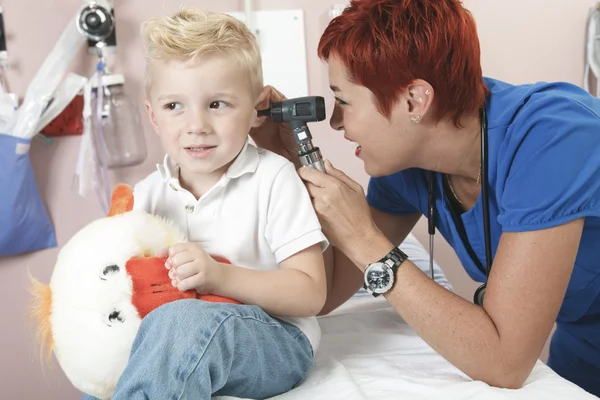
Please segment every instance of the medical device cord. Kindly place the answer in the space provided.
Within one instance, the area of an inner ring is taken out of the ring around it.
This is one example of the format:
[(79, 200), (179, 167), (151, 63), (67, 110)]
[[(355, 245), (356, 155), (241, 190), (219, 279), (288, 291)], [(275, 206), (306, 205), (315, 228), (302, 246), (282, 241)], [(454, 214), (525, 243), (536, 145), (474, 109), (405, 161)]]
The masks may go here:
[(490, 225), (489, 204), (489, 199), (488, 188), (489, 184), (488, 173), (488, 162), (487, 157), (488, 153), (487, 130), (487, 119), (485, 107), (483, 107), (480, 113), (481, 123), (481, 164), (483, 208), (484, 238), (485, 242), (485, 249), (486, 269), (485, 267), (486, 278), (489, 278), (492, 262), (492, 257)]
[(99, 166), (101, 175), (100, 177), (103, 185), (104, 193), (102, 193), (102, 189), (97, 187), (97, 193), (102, 206), (105, 213), (107, 213), (110, 206), (111, 193), (107, 170), (108, 166), (107, 158), (108, 156), (108, 150), (106, 146), (106, 141), (104, 136), (103, 127), (104, 94), (103, 78), (104, 76), (104, 62), (101, 58), (97, 65), (97, 101), (96, 122), (97, 150), (99, 153)]
[(430, 170), (429, 189), (429, 197), (428, 201), (429, 207), (428, 214), (428, 222), (429, 244), (429, 270), (431, 279), (434, 280), (434, 259), (433, 255), (434, 253), (434, 236), (435, 232), (434, 207), (435, 201), (434, 194), (434, 190), (435, 172)]

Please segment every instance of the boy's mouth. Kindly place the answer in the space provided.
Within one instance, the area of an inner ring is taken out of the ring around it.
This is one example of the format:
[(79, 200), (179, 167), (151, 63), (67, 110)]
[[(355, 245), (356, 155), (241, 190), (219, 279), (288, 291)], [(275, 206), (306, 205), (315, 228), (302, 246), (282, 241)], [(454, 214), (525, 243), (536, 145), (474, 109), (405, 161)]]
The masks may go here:
[(211, 151), (217, 146), (207, 146), (204, 145), (200, 146), (189, 146), (184, 148), (187, 152), (187, 153), (194, 157), (202, 157), (206, 156), (211, 153)]

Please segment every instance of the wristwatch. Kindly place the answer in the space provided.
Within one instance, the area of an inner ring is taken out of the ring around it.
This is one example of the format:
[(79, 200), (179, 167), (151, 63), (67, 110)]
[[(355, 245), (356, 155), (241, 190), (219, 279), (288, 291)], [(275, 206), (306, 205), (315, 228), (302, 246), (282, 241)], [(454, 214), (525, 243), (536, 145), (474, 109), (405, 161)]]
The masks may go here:
[(394, 286), (396, 273), (399, 266), (409, 257), (398, 248), (394, 247), (390, 252), (379, 261), (369, 264), (364, 271), (364, 284), (363, 288), (368, 292), (375, 297), (377, 297), (389, 291)]

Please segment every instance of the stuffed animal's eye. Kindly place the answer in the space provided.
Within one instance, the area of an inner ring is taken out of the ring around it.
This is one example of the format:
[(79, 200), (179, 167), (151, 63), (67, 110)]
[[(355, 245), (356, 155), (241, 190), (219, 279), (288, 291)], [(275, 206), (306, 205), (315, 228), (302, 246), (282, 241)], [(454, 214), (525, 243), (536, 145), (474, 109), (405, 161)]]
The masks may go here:
[(123, 323), (125, 320), (126, 319), (122, 316), (120, 311), (115, 310), (111, 312), (108, 317), (109, 326), (112, 326), (109, 324), (116, 323)]
[(106, 280), (107, 275), (108, 276), (114, 274), (120, 271), (120, 267), (118, 265), (114, 264), (106, 266), (103, 270), (102, 275), (99, 279)]

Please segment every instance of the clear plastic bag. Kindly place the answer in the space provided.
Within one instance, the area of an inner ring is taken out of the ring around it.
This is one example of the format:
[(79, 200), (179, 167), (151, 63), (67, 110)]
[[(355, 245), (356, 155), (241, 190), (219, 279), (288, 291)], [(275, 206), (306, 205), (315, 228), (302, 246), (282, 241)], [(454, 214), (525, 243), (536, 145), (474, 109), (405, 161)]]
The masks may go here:
[(27, 89), (23, 103), (19, 109), (16, 123), (12, 135), (17, 137), (26, 138), (31, 138), (38, 133), (37, 129), (40, 118), (48, 106), (54, 95), (55, 90), (63, 79), (69, 66), (69, 62), (85, 41), (85, 39), (76, 29), (76, 16), (68, 25), (34, 77)]
[(37, 124), (36, 132), (39, 132), (63, 111), (81, 90), (87, 81), (87, 78), (73, 73), (68, 73), (60, 85), (54, 93), (51, 101), (41, 116)]
[(94, 190), (103, 209), (107, 214), (110, 201), (110, 183), (106, 169), (119, 168), (136, 165), (144, 161), (147, 156), (147, 149), (143, 133), (139, 111), (123, 91), (124, 80), (122, 75), (103, 74), (103, 64), (99, 62), (97, 71), (84, 86), (84, 108), (83, 113), (84, 125), (75, 177), (75, 184), (80, 195), (85, 197)]

